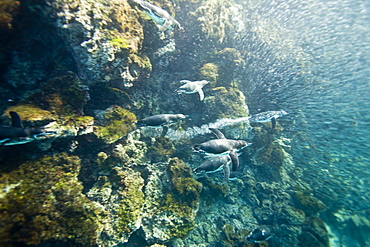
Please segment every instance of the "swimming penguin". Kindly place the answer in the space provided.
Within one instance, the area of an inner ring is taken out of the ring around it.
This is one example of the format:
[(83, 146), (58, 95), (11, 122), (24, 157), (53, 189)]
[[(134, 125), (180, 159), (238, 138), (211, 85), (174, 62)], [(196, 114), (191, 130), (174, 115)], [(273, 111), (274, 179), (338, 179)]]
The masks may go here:
[(213, 128), (209, 128), (217, 137), (218, 139), (211, 140), (200, 144), (198, 144), (193, 147), (194, 151), (199, 152), (203, 152), (209, 155), (229, 155), (232, 163), (232, 171), (236, 171), (239, 165), (239, 161), (238, 156), (236, 152), (248, 146), (249, 145), (246, 141), (242, 140), (238, 140), (226, 139), (222, 132), (218, 130)]
[(144, 118), (137, 122), (137, 125), (140, 126), (144, 126), (159, 127), (165, 125), (170, 125), (178, 121), (179, 120), (184, 119), (188, 116), (186, 116), (182, 114), (158, 114), (160, 115), (156, 115)]
[(258, 122), (260, 123), (267, 122), (271, 121), (272, 125), (273, 130), (274, 129), (276, 125), (276, 119), (283, 116), (288, 114), (286, 111), (282, 110), (278, 111), (269, 111), (256, 114), (249, 117), (249, 122)]
[(200, 99), (200, 101), (203, 101), (204, 97), (204, 94), (202, 89), (203, 87), (204, 86), (209, 83), (208, 81), (204, 80), (199, 81), (195, 81), (181, 80), (180, 82), (185, 84), (181, 86), (177, 89), (174, 91), (177, 92), (179, 94), (185, 93), (186, 94), (190, 94), (199, 93)]
[(184, 119), (189, 116), (187, 116), (182, 114), (161, 114), (152, 116), (139, 120), (136, 124), (139, 127), (143, 126), (152, 127), (163, 127), (163, 130), (161, 135), (163, 136), (167, 133), (168, 129), (169, 126), (182, 119)]
[(260, 242), (269, 240), (272, 236), (270, 228), (266, 226), (260, 226), (252, 231), (246, 238), (246, 241), (249, 243), (260, 243)]
[(160, 31), (165, 31), (173, 27), (177, 27), (178, 29), (182, 29), (182, 28), (179, 22), (174, 19), (168, 12), (157, 6), (143, 0), (134, 0), (134, 2), (135, 2), (141, 6), (147, 14), (158, 26)]
[[(22, 144), (32, 141), (35, 136), (43, 133), (43, 131), (39, 128), (24, 128), (20, 117), (16, 112), (12, 111), (9, 112), (12, 121), (11, 126), (1, 126), (0, 129), (0, 143), (7, 146), (7, 145), (11, 145)], [(11, 140), (16, 138), (22, 138), (22, 140), (14, 142), (11, 142)]]
[(203, 171), (207, 173), (211, 173), (216, 172), (222, 169), (223, 168), (225, 181), (229, 181), (228, 180), (230, 176), (230, 170), (229, 165), (231, 161), (229, 156), (227, 155), (223, 155), (221, 156), (216, 156), (208, 158), (207, 160), (198, 167), (193, 170), (196, 173), (200, 173)]

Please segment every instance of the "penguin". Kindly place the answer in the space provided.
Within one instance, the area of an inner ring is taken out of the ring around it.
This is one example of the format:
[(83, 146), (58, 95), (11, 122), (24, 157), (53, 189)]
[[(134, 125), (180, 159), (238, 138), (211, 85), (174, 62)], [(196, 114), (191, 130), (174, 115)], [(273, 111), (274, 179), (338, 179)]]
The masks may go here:
[(200, 173), (203, 171), (207, 173), (211, 173), (219, 171), (222, 167), (224, 173), (224, 177), (225, 181), (228, 181), (230, 176), (230, 170), (229, 166), (230, 162), (230, 157), (226, 155), (222, 155), (224, 156), (214, 156), (209, 158), (203, 163), (198, 167), (193, 170), (196, 173)]
[(138, 121), (136, 124), (139, 127), (145, 126), (148, 127), (162, 127), (163, 129), (161, 136), (163, 136), (167, 133), (168, 129), (169, 126), (182, 119), (184, 119), (188, 117), (188, 116), (181, 114), (158, 114), (160, 115), (156, 115), (144, 118)]
[(181, 114), (158, 114), (160, 115), (156, 115), (144, 118), (145, 119), (142, 119), (136, 123), (139, 126), (162, 127), (160, 126), (166, 125), (170, 125), (178, 121), (179, 120), (184, 119), (188, 116)]
[(134, 2), (135, 2), (141, 6), (147, 14), (158, 26), (160, 31), (165, 31), (173, 27), (177, 27), (178, 29), (182, 29), (182, 28), (179, 22), (172, 17), (168, 12), (157, 6), (143, 0), (134, 0)]
[(39, 128), (24, 128), (22, 124), (22, 121), (20, 117), (16, 112), (12, 111), (9, 112), (12, 121), (11, 126), (1, 126), (0, 129), (0, 143), (5, 144), (3, 145), (11, 145), (27, 143), (28, 142), (32, 140), (28, 140), (21, 142), (9, 143), (7, 144), (7, 141), (17, 138), (33, 138), (37, 135), (41, 134), (44, 132)]
[(194, 145), (193, 150), (196, 152), (202, 152), (208, 155), (227, 155), (230, 157), (232, 164), (232, 171), (236, 171), (239, 165), (239, 161), (238, 156), (236, 152), (250, 145), (246, 141), (242, 140), (238, 140), (226, 139), (222, 132), (218, 130), (213, 128), (209, 128), (216, 136), (218, 139), (211, 140), (200, 144)]
[(246, 237), (246, 241), (249, 243), (261, 243), (259, 242), (270, 240), (268, 239), (272, 238), (272, 234), (270, 228), (266, 226), (260, 226), (256, 228)]
[(182, 80), (179, 82), (184, 83), (186, 83), (174, 91), (179, 94), (185, 93), (186, 94), (190, 94), (199, 93), (200, 99), (200, 101), (203, 101), (204, 97), (204, 94), (202, 89), (205, 85), (209, 83), (209, 82), (205, 80), (199, 81), (195, 81)]
[(269, 111), (256, 114), (249, 117), (249, 122), (256, 122), (260, 123), (269, 122), (271, 121), (272, 125), (272, 129), (274, 129), (276, 126), (276, 119), (283, 116), (288, 114), (287, 112), (283, 110), (278, 110), (280, 111)]

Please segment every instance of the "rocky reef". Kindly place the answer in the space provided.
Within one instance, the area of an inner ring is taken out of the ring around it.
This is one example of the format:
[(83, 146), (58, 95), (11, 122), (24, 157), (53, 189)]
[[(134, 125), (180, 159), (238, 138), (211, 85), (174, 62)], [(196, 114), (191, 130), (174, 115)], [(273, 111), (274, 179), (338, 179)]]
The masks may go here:
[[(250, 126), (248, 122), (249, 89), (245, 84), (241, 71), (250, 61), (247, 50), (238, 50), (234, 44), (234, 36), (248, 29), (242, 19), (242, 6), (231, 1), (212, 0), (196, 1), (156, 1), (152, 3), (164, 9), (183, 25), (183, 31), (170, 28), (162, 33), (136, 1), (70, 0), (44, 1), (29, 0), (25, 1), (6, 1), (5, 9), (0, 11), (1, 34), (12, 34), (11, 41), (0, 39), (1, 45), (10, 49), (0, 48), (1, 76), (0, 95), (3, 125), (10, 125), (9, 111), (18, 112), (25, 127), (38, 126), (50, 134), (26, 144), (0, 147), (0, 244), (6, 246), (32, 245), (40, 246), (268, 246), (328, 246), (328, 231), (318, 215), (327, 208), (314, 194), (309, 185), (300, 179), (301, 173), (290, 154), (290, 140), (283, 136), (283, 127), (279, 124), (272, 130), (270, 122)], [(168, 137), (146, 127), (137, 128), (135, 124), (141, 118), (162, 113), (180, 113), (189, 115), (188, 119), (169, 127), (173, 133), (190, 131), (191, 127), (212, 123), (222, 119), (231, 119), (225, 130), (229, 138), (246, 139), (253, 144), (240, 154), (240, 167), (233, 181), (225, 182), (221, 173), (194, 175), (192, 170), (204, 161), (203, 157), (192, 153), (191, 146), (209, 137), (192, 133), (188, 139)], [(174, 91), (184, 79), (210, 81), (204, 88), (205, 100), (199, 101), (199, 95), (175, 95)], [(246, 242), (245, 237), (258, 225), (268, 225), (272, 229), (274, 237), (266, 243), (251, 244)], [(231, 124), (233, 119), (244, 119), (236, 124)]]

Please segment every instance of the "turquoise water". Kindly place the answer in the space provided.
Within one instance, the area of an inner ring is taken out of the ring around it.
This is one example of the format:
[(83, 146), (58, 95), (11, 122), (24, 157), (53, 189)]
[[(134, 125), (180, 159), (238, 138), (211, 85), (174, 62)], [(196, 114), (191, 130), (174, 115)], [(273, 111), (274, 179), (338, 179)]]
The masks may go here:
[[(250, 94), (249, 108), (253, 111), (281, 108), (291, 113), (282, 120), (285, 129), (285, 135), (293, 140), (291, 152), (295, 162), (303, 170), (301, 178), (312, 185), (314, 194), (330, 207), (328, 211), (344, 210), (348, 216), (369, 218), (370, 180), (370, 65), (370, 1), (268, 1), (263, 3), (254, 3), (258, 13), (253, 11), (247, 12), (252, 20), (253, 29), (258, 33), (250, 33), (240, 39), (238, 47), (248, 47), (257, 58), (251, 65), (246, 68), (245, 83), (255, 87)], [(367, 246), (369, 241), (356, 240), (361, 230), (341, 225), (341, 220), (331, 218), (326, 221), (335, 225), (342, 239), (348, 239), (339, 246)], [(261, 37), (266, 38), (264, 45), (260, 45)], [(253, 3), (249, 2), (244, 5), (249, 8)], [(262, 36), (263, 31), (271, 35)], [(363, 232), (369, 235), (369, 228)]]

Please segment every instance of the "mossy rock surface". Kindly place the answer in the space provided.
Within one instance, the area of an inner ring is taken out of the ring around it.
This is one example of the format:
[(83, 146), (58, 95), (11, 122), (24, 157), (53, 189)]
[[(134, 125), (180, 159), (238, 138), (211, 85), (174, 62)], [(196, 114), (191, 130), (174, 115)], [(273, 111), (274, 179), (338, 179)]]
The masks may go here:
[(32, 123), (32, 125), (37, 124), (42, 124), (47, 123), (56, 119), (56, 116), (55, 116), (49, 111), (41, 109), (37, 106), (30, 104), (20, 104), (18, 105), (9, 107), (5, 112), (2, 117), (8, 117), (10, 118), (9, 112), (12, 111), (17, 112), (21, 119), (24, 124), (24, 125), (28, 125)]
[(213, 88), (215, 87), (219, 76), (218, 71), (219, 70), (217, 65), (213, 63), (205, 63), (200, 69), (200, 74), (202, 79), (206, 80), (210, 83), (210, 87)]
[(114, 227), (117, 232), (121, 232), (130, 233), (134, 230), (136, 230), (137, 221), (141, 213), (142, 208), (144, 203), (144, 193), (142, 192), (142, 188), (144, 185), (144, 179), (141, 177), (139, 172), (136, 172), (130, 169), (125, 169), (118, 167), (114, 167), (111, 172), (111, 179), (112, 179), (114, 188), (118, 191), (117, 195), (113, 195), (116, 199), (117, 204), (114, 206), (117, 213), (118, 220), (114, 223), (115, 227)]
[(75, 156), (69, 156), (64, 153), (60, 153), (53, 156), (48, 156), (32, 161), (26, 162), (17, 169), (7, 174), (1, 174), (0, 183), (2, 194), (0, 198), (0, 216), (2, 224), (0, 226), (0, 238), (2, 243), (15, 244), (37, 245), (46, 241), (70, 241), (87, 246), (94, 244), (100, 227), (100, 221), (103, 214), (100, 208), (96, 207), (82, 192), (83, 187), (77, 178), (80, 168), (80, 159)]
[(245, 97), (243, 93), (236, 88), (232, 88), (219, 87), (213, 88), (210, 92), (210, 96), (206, 97), (204, 101), (206, 107), (206, 111), (209, 115), (209, 121), (215, 121), (221, 118), (233, 118), (244, 117), (248, 116), (248, 111), (246, 107)]
[(300, 244), (299, 246), (312, 247), (328, 247), (330, 246), (329, 241), (329, 235), (325, 225), (322, 219), (312, 216), (314, 217), (308, 217), (304, 223), (305, 227), (302, 228), (302, 231), (298, 238), (299, 238)]
[(298, 208), (304, 211), (309, 215), (315, 215), (322, 211), (326, 209), (326, 205), (316, 198), (308, 191), (297, 190), (294, 194), (293, 198), (296, 203)]
[(104, 126), (96, 126), (94, 132), (99, 138), (104, 140), (108, 144), (112, 143), (126, 136), (128, 133), (134, 129), (137, 120), (135, 114), (126, 109), (119, 106), (113, 106), (108, 109), (104, 115)]
[(158, 137), (153, 145), (149, 146), (146, 155), (151, 161), (152, 163), (161, 162), (166, 162), (175, 152), (176, 151), (174, 146), (172, 142), (169, 138), (164, 137), (160, 136), (162, 137)]
[(192, 178), (191, 169), (181, 160), (177, 158), (173, 158), (170, 162), (167, 171), (172, 183), (170, 192), (165, 195), (165, 199), (163, 205), (162, 210), (168, 212), (171, 216), (171, 218), (176, 218), (178, 223), (170, 228), (171, 235), (175, 237), (184, 237), (188, 232), (194, 228), (195, 222), (195, 218), (199, 203), (202, 186), (199, 182)]

